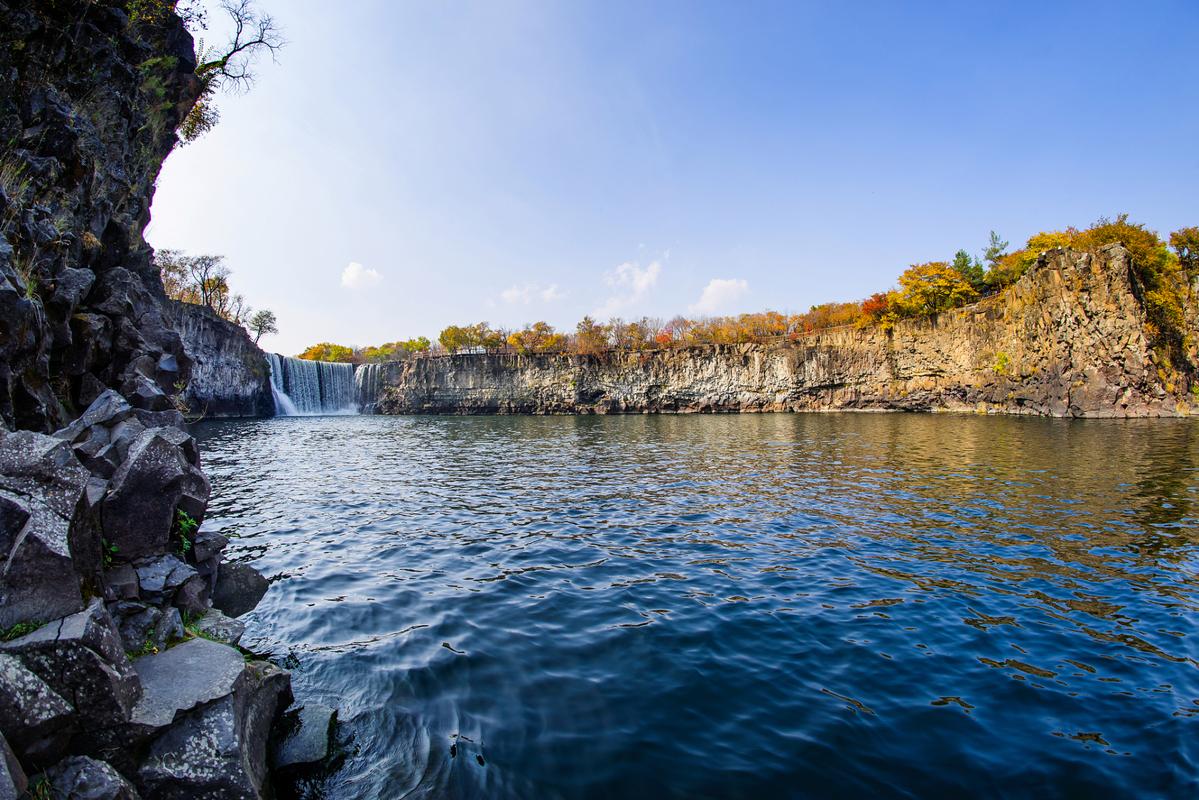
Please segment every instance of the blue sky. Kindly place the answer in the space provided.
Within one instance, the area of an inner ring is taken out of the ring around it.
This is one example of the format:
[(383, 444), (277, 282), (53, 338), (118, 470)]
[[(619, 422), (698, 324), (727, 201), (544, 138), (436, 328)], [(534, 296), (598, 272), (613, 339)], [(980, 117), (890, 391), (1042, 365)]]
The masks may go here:
[(279, 315), (281, 332), (262, 344), (288, 354), (323, 339), (360, 346), (439, 332), (446, 324), (482, 321), (511, 326), (540, 319), (569, 328), (586, 313), (629, 317), (775, 310), (798, 311), (827, 300), (852, 300), (889, 287), (905, 265), (982, 249), (991, 228), (1016, 244), (1038, 230), (1076, 225), (1123, 211), (1163, 232), (1199, 221), (1199, 4), (1192, 0), (1135, 3), (699, 2), (403, 2), (258, 0), (283, 25), (289, 43), (277, 64), (263, 63), (251, 94), (222, 98), (219, 127), (171, 156), (160, 178), (147, 237), (154, 246), (225, 254), (237, 291)]

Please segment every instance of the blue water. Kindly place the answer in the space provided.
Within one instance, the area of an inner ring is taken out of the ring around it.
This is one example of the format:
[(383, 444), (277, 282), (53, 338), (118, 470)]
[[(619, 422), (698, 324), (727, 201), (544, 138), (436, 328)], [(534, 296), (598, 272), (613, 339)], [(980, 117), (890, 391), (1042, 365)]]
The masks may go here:
[(1090, 422), (948, 416), (838, 414), (655, 417), (306, 418), (204, 423), (199, 432), (215, 494), (206, 526), (234, 535), (233, 557), (251, 560), (273, 580), (245, 642), (293, 668), (297, 697), (338, 706), (349, 755), (313, 796), (390, 798), (1191, 797), (1199, 796), (1199, 673), (1197, 669), (1199, 426), (1186, 421)]

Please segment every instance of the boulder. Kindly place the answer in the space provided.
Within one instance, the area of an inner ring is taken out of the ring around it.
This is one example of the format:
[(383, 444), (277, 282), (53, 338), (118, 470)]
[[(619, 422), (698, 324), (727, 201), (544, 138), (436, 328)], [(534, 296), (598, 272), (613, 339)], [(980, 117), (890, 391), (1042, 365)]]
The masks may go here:
[(178, 589), (191, 579), (197, 578), (196, 570), (174, 555), (164, 555), (135, 565), (139, 586), (139, 595), (142, 600), (159, 605), (167, 605), (172, 602)]
[(130, 600), (136, 600), (139, 596), (139, 585), (137, 573), (131, 564), (117, 564), (103, 571), (103, 582), (106, 589), (106, 597), (109, 601)]
[(132, 601), (123, 601), (112, 604), (109, 608), (120, 633), (123, 645), (127, 652), (140, 653), (165, 649), (170, 642), (182, 638), (184, 631), (180, 614), (177, 608), (161, 609), (144, 603)]
[(81, 728), (104, 728), (124, 723), (141, 695), (140, 682), (125, 654), (120, 636), (109, 613), (100, 599), (95, 599), (84, 611), (52, 622), (31, 633), (7, 643), (0, 643), (0, 652), (15, 656), (26, 667), (75, 708)]
[(73, 756), (62, 761), (46, 771), (45, 777), (51, 788), (51, 796), (56, 800), (140, 800), (135, 788), (109, 764), (86, 756)]
[(174, 607), (188, 619), (194, 619), (200, 617), (208, 611), (210, 604), (209, 598), (210, 594), (207, 581), (198, 574), (192, 574), (179, 588), (175, 594), (173, 601)]
[(15, 800), (26, 797), (25, 793), (28, 783), (24, 770), (10, 747), (4, 738), (0, 735), (0, 800)]
[(165, 800), (183, 800), (196, 797), (261, 798), (272, 796), (266, 758), (267, 744), (272, 724), (280, 708), (291, 700), (289, 673), (265, 662), (251, 662), (244, 665), (231, 693), (181, 716), (163, 733), (154, 740), (138, 774), (144, 794)]
[(254, 609), (265, 594), (270, 584), (256, 569), (247, 564), (239, 562), (228, 562), (220, 565), (215, 591), (212, 596), (212, 605), (227, 615), (233, 617), (238, 617)]
[(159, 653), (138, 658), (133, 662), (143, 689), (142, 697), (132, 712), (132, 723), (150, 729), (159, 729), (169, 726), (176, 715), (231, 694), (245, 667), (244, 656), (233, 647), (201, 638), (195, 638)]
[(11, 746), (27, 764), (44, 766), (54, 762), (65, 749), (73, 730), (72, 707), (41, 679), (24, 667), (18, 659), (10, 655), (0, 654), (0, 727)]
[(217, 609), (210, 609), (194, 625), (196, 630), (208, 637), (232, 645), (238, 645), (245, 631), (245, 624), (227, 616)]
[(93, 400), (84, 413), (68, 425), (54, 433), (54, 437), (63, 439), (73, 445), (80, 445), (92, 438), (97, 428), (105, 434), (104, 438), (107, 443), (107, 430), (134, 415), (134, 409), (116, 390), (108, 389)]
[(72, 522), (79, 512), (79, 502), (91, 475), (78, 462), (68, 444), (60, 439), (28, 431), (20, 431), (0, 436), (0, 518), (0, 623), (0, 628), (7, 628), (17, 623), (49, 620), (80, 610), (83, 606), (79, 579), (72, 561), (70, 543)]
[(336, 710), (320, 704), (309, 704), (284, 715), (284, 725), (288, 732), (275, 748), (273, 756), (274, 767), (279, 770), (302, 768), (319, 764), (329, 756), (332, 733), (336, 720)]
[(104, 537), (119, 548), (118, 557), (127, 560), (156, 555), (171, 550), (170, 538), (178, 509), (184, 511), (200, 522), (210, 493), (208, 480), (192, 463), (177, 442), (179, 431), (173, 428), (151, 428), (142, 432), (130, 447), (127, 456), (113, 477), (111, 490), (103, 505)]

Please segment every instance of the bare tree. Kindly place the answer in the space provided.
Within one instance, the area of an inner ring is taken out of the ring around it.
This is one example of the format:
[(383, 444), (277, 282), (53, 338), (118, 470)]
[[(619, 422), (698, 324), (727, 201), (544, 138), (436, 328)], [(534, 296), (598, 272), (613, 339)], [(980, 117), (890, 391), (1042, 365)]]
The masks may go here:
[(215, 105), (215, 96), (219, 90), (234, 93), (248, 91), (255, 79), (254, 67), (259, 55), (268, 52), (273, 61), (285, 42), (280, 28), (272, 16), (255, 7), (252, 0), (222, 0), (220, 6), (229, 16), (233, 24), (233, 32), (230, 39), (222, 46), (206, 46), (202, 39), (197, 42), (197, 64), (196, 73), (202, 84), (201, 95), (179, 128), (179, 135), (185, 143), (194, 140), (208, 131), (219, 121), (219, 113)]

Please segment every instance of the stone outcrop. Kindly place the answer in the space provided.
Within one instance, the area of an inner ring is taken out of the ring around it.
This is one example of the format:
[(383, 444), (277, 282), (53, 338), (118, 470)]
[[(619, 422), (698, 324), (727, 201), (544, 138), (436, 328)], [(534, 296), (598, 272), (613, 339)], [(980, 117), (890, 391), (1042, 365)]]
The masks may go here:
[[(419, 359), (388, 366), (377, 406), (380, 413), (593, 413), (871, 410), (962, 411), (1080, 417), (1185, 416), (1197, 406), (1181, 380), (1173, 381), (1155, 351), (1126, 249), (1111, 244), (1096, 255), (1060, 249), (1046, 253), (1030, 271), (1003, 293), (929, 319), (899, 321), (890, 331), (878, 326), (835, 328), (776, 345), (745, 344), (583, 356), (559, 355), (463, 355)], [(1197, 327), (1193, 292), (1187, 311), (1190, 329)]]
[(172, 13), (134, 24), (123, 1), (36, 3), (0, 0), (0, 203), (0, 417), (7, 426), (45, 431), (60, 427), (107, 388), (115, 388), (135, 406), (154, 411), (170, 409), (174, 384), (187, 380), (189, 363), (180, 339), (163, 314), (164, 288), (142, 233), (147, 224), (154, 181), (175, 140), (175, 129), (199, 95), (192, 38)]
[[(271, 397), (264, 359), (243, 332), (171, 308), (143, 235), (158, 169), (176, 141), (174, 131), (199, 96), (192, 39), (167, 2), (72, 0), (34, 2), (0, 1), (0, 400), (0, 798), (22, 793), (75, 798), (263, 798), (273, 794), (266, 761), (269, 731), (290, 697), (289, 673), (228, 644), (207, 641), (199, 635), (238, 641), (243, 627), (211, 610), (213, 593), (238, 598), (240, 614), (257, 602), (267, 582), (245, 564), (230, 569), (230, 588), (220, 577), (225, 537), (201, 528), (210, 494), (196, 442), (184, 427), (180, 399), (197, 400), (223, 373), (238, 389), (253, 383), (229, 408)], [(222, 345), (244, 357), (241, 364), (223, 367), (212, 356)], [(180, 331), (194, 339), (195, 371)]]
[(222, 319), (205, 306), (169, 300), (168, 315), (172, 326), (181, 336), (184, 349), (191, 361), (190, 379), (180, 395), (192, 415), (208, 418), (233, 417), (268, 417), (274, 415), (275, 409), (270, 383), (269, 367), (264, 353), (241, 326)]

